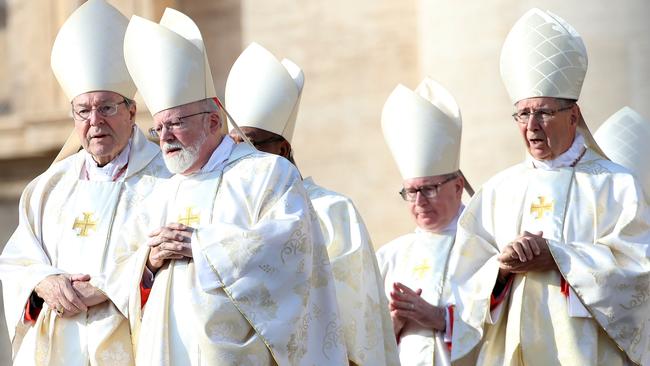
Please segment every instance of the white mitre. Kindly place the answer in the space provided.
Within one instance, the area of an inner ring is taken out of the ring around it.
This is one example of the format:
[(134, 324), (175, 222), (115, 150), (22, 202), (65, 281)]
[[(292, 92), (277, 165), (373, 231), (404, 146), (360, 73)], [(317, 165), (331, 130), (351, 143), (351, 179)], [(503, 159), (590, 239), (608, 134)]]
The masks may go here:
[(55, 76), (70, 101), (78, 95), (93, 91), (112, 91), (132, 100), (136, 89), (126, 67), (122, 50), (126, 28), (129, 21), (123, 14), (103, 0), (89, 0), (74, 11), (61, 27), (54, 41), (50, 63)]
[(581, 37), (573, 27), (556, 15), (534, 8), (524, 14), (515, 24), (509, 33), (502, 48), (500, 63), (501, 76), (513, 104), (523, 99), (535, 97), (551, 97), (578, 100), (587, 69), (588, 61), (586, 49)]
[(128, 22), (127, 18), (115, 8), (103, 0), (89, 0), (74, 11), (60, 29), (54, 42), (51, 53), (51, 67), (60, 85), (71, 102), (74, 97), (87, 92), (96, 91), (111, 91), (132, 99), (136, 93), (136, 88), (127, 70), (122, 50), (124, 37)]
[(225, 89), (225, 98), (226, 108), (236, 123), (241, 127), (253, 127), (272, 132), (283, 137), (290, 143), (292, 138), (304, 82), (304, 75), (299, 66), (286, 58), (279, 62), (274, 55), (257, 43), (251, 43), (242, 53), (233, 65), (228, 76)]
[(137, 16), (132, 17), (127, 27), (124, 43), (124, 57), (129, 71), (139, 91), (152, 115), (167, 109), (209, 98), (217, 98), (203, 40), (200, 31), (196, 25), (188, 16), (173, 9), (167, 8), (158, 24)]
[[(547, 97), (578, 100), (589, 63), (585, 46), (581, 37), (575, 29), (560, 17), (547, 11), (534, 8), (524, 14), (515, 24), (507, 36), (501, 52), (500, 65), (501, 76), (513, 104), (524, 99), (538, 97)], [(578, 131), (584, 136), (586, 145), (598, 153), (604, 155), (594, 140), (592, 135), (581, 114), (578, 123)]]
[[(111, 91), (133, 100), (136, 88), (127, 69), (122, 51), (125, 32), (128, 24), (128, 19), (115, 8), (103, 0), (89, 0), (76, 9), (65, 22), (60, 29), (54, 42), (51, 53), (51, 67), (55, 76), (70, 102), (78, 95), (95, 91)], [(66, 157), (77, 152), (80, 146), (77, 134), (73, 131), (66, 141), (54, 162), (61, 160)]]
[(382, 128), (385, 139), (404, 180), (412, 178), (441, 175), (455, 172), (459, 170), (460, 147), (462, 124), (460, 110), (454, 98), (447, 90), (431, 79), (426, 77), (414, 91), (400, 84), (391, 93), (384, 105), (381, 120)]
[(647, 200), (650, 202), (650, 122), (631, 108), (626, 106), (621, 109), (607, 119), (594, 134), (595, 139), (608, 158), (617, 163), (629, 169), (634, 173), (643, 189)]

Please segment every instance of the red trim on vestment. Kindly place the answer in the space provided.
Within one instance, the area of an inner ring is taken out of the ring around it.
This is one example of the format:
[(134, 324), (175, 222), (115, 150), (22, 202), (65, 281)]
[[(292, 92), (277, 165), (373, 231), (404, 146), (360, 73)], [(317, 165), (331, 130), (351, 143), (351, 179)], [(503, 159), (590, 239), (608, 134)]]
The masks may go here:
[[(448, 315), (449, 319), (450, 328), (449, 332), (450, 336), (453, 336), (454, 318), (454, 310), (455, 306), (450, 304), (447, 308)], [(452, 346), (452, 342), (446, 342), (449, 351), (451, 352)]]
[(30, 297), (27, 302), (24, 314), (24, 320), (30, 322), (35, 322), (39, 315), (42, 308), (43, 307), (38, 307), (32, 306), (31, 301), (31, 297)]
[(143, 308), (148, 300), (151, 290), (151, 288), (145, 288), (142, 282), (140, 284), (140, 291), (141, 305), (141, 309)]
[(514, 277), (515, 276), (510, 276), (507, 281), (503, 289), (497, 298), (494, 297), (494, 294), (491, 294), (490, 299), (490, 311), (494, 310), (497, 306), (501, 304), (505, 298), (507, 293), (508, 293), (513, 281)]
[(566, 297), (570, 296), (569, 295), (569, 288), (570, 290), (569, 284), (562, 275), (561, 277), (561, 281), (560, 286), (561, 293)]

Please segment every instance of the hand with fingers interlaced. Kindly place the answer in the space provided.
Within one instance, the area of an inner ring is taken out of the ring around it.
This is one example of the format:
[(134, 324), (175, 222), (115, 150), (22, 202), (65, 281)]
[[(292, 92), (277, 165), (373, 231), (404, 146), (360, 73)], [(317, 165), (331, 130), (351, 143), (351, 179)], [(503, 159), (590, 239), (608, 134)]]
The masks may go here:
[(65, 317), (73, 316), (82, 312), (87, 311), (88, 307), (84, 302), (73, 286), (73, 278), (81, 281), (90, 279), (90, 276), (81, 274), (77, 275), (60, 274), (56, 275), (50, 275), (37, 284), (34, 291), (48, 306), (56, 312), (58, 316)]
[(194, 228), (178, 223), (172, 223), (155, 230), (149, 234), (150, 239), (147, 244), (151, 247), (150, 253), (147, 262), (147, 267), (152, 273), (156, 273), (163, 265), (166, 261), (174, 259), (192, 258), (191, 238)]
[(504, 277), (511, 273), (524, 273), (532, 271), (545, 271), (557, 269), (557, 266), (548, 247), (547, 241), (542, 237), (543, 233), (539, 232), (531, 233), (525, 230), (524, 233), (504, 247), (498, 257), (500, 271), (500, 275)]
[(89, 308), (93, 306), (97, 305), (109, 300), (105, 294), (90, 283), (90, 276), (86, 275), (71, 275), (72, 286), (76, 292), (79, 297), (85, 305)]

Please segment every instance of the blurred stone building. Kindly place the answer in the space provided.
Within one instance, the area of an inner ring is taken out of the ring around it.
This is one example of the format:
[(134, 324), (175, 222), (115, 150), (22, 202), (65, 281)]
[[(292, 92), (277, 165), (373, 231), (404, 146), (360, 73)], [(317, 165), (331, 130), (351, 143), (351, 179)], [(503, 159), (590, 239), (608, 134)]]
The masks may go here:
[[(186, 13), (198, 23), (205, 39), (217, 91), (222, 94), (228, 70), (241, 51), (253, 40), (263, 45), (280, 58), (290, 58), (303, 68), (306, 78), (294, 139), (295, 157), (303, 176), (313, 176), (318, 183), (352, 197), (360, 209), (376, 247), (414, 228), (405, 205), (398, 195), (401, 179), (381, 135), (380, 116), (384, 100), (399, 82), (413, 89), (426, 74), (435, 78), (456, 97), (464, 117), (461, 167), (476, 189), (496, 172), (522, 159), (522, 142), (509, 116), (513, 110), (499, 77), (500, 46), (513, 23), (532, 6), (553, 11), (574, 26), (583, 37), (589, 54), (589, 67), (580, 102), (585, 118), (594, 131), (608, 116), (627, 104), (650, 119), (650, 1), (630, 0), (618, 3), (604, 0), (486, 0), (482, 1), (396, 0), (108, 0), (127, 16), (135, 14), (157, 21), (167, 5)], [(50, 69), (50, 50), (59, 27), (82, 0), (0, 0), (0, 247), (4, 245), (17, 224), (17, 205), (21, 190), (32, 179), (47, 168), (72, 129), (69, 106)], [(10, 364), (7, 334), (0, 328), (0, 364)], [(140, 98), (138, 124), (148, 128), (152, 120)]]

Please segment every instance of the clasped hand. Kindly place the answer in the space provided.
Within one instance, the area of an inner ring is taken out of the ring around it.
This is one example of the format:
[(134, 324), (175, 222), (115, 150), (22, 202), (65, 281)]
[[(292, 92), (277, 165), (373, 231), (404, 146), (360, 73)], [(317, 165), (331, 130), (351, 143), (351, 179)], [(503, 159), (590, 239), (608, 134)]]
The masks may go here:
[(504, 247), (498, 257), (501, 276), (511, 273), (524, 273), (532, 271), (547, 271), (557, 268), (557, 267), (548, 247), (547, 241), (542, 236), (542, 232), (531, 233), (524, 230), (524, 233)]
[(194, 228), (178, 223), (172, 223), (157, 229), (149, 234), (150, 239), (147, 244), (151, 247), (150, 253), (147, 262), (147, 267), (154, 273), (164, 265), (165, 261), (175, 259), (192, 258), (191, 238)]
[(48, 276), (44, 279), (33, 289), (42, 300), (61, 317), (70, 317), (87, 310), (88, 308), (107, 301), (108, 297), (89, 282), (91, 277), (86, 274), (61, 274)]

